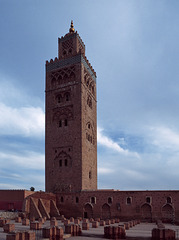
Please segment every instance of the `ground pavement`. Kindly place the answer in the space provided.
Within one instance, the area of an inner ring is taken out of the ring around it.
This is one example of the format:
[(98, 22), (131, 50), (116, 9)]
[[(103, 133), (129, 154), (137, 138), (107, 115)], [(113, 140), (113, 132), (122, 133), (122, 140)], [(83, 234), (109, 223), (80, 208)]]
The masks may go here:
[[(137, 240), (141, 239), (142, 240), (147, 240), (151, 239), (151, 233), (152, 229), (157, 227), (155, 223), (140, 223), (126, 231), (126, 235), (127, 239), (132, 240), (136, 239)], [(99, 228), (92, 228), (92, 224), (90, 222), (90, 229), (88, 230), (82, 230), (82, 235), (80, 236), (72, 237), (69, 235), (65, 235), (64, 233), (64, 237), (69, 240), (93, 240), (91, 239), (99, 240), (103, 239), (105, 240), (104, 235), (104, 227), (102, 226), (97, 227)], [(14, 223), (15, 225), (15, 230), (17, 231), (21, 231), (30, 230), (30, 226), (23, 226), (22, 223), (17, 223), (13, 220), (12, 219), (10, 223)], [(175, 230), (176, 232), (177, 239), (179, 239), (179, 226), (172, 225), (170, 224), (166, 224), (165, 227), (171, 229)], [(6, 233), (3, 232), (3, 228), (0, 227), (0, 240), (6, 240)], [(37, 229), (36, 234), (36, 240), (40, 240), (43, 239), (42, 236), (42, 231)], [(43, 227), (49, 227), (50, 225), (50, 221), (46, 221), (43, 225)], [(58, 225), (64, 228), (64, 224), (60, 221), (58, 221)], [(111, 226), (118, 226), (117, 222), (116, 224), (111, 224)]]

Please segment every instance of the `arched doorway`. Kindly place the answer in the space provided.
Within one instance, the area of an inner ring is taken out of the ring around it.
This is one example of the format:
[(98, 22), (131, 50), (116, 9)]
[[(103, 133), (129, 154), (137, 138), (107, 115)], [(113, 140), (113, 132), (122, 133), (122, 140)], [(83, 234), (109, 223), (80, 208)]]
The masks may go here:
[(163, 206), (162, 209), (162, 221), (167, 222), (173, 223), (174, 221), (174, 216), (175, 218), (174, 214), (174, 210), (173, 207), (169, 204), (167, 204)]
[(92, 218), (93, 216), (93, 209), (91, 208), (93, 208), (91, 204), (90, 203), (86, 203), (88, 204), (85, 204), (84, 209), (84, 218)]
[(152, 212), (151, 205), (146, 203), (142, 205), (141, 208), (141, 216), (143, 220), (150, 222), (152, 221)]
[(110, 219), (111, 216), (110, 207), (106, 202), (102, 207), (102, 219)]

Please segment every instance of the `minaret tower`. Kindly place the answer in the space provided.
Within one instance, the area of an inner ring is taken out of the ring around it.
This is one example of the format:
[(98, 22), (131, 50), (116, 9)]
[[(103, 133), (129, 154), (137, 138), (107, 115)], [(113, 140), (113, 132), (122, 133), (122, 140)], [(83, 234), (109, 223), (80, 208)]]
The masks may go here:
[(58, 39), (58, 58), (46, 62), (46, 112), (45, 135), (45, 164), (46, 186), (46, 191), (55, 193), (62, 192), (78, 192), (82, 190), (97, 190), (97, 126), (96, 103), (96, 73), (87, 59), (85, 55), (85, 46), (77, 31), (75, 31), (72, 20), (69, 32), (65, 36)]

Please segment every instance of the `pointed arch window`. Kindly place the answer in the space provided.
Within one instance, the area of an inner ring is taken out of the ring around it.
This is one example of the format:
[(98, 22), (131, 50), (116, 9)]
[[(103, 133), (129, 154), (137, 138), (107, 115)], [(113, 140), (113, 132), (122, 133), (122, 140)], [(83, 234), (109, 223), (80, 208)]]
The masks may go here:
[(62, 127), (62, 120), (60, 120), (59, 123), (59, 127)]
[(68, 126), (68, 120), (66, 118), (64, 124), (66, 126)]
[(60, 103), (62, 102), (62, 96), (60, 94), (57, 99), (59, 104)]
[(62, 160), (60, 158), (59, 163), (59, 167), (62, 167)]
[(65, 94), (65, 99), (66, 101), (70, 101), (70, 94), (68, 93)]

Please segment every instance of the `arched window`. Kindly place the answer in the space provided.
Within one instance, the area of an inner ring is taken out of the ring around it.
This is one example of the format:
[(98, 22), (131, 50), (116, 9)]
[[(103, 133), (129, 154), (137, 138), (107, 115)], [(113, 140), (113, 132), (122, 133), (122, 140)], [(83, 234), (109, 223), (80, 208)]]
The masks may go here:
[(55, 77), (53, 77), (51, 83), (52, 87), (55, 87), (56, 83), (56, 81)]
[(62, 96), (60, 94), (57, 99), (58, 99), (58, 103), (61, 103), (62, 101)]
[(171, 197), (167, 197), (167, 203), (170, 204), (172, 203), (172, 201)]
[(67, 73), (65, 73), (64, 78), (66, 81), (68, 78), (68, 77)]
[(59, 127), (62, 127), (62, 120), (60, 120), (59, 123)]
[(62, 76), (60, 74), (58, 78), (58, 83), (59, 85), (62, 84)]
[(89, 179), (93, 178), (92, 177), (92, 174), (90, 170), (89, 172)]
[(112, 197), (108, 197), (108, 204), (112, 204)]
[(129, 206), (132, 202), (132, 198), (131, 197), (127, 197), (126, 202)]
[(96, 197), (91, 197), (91, 202), (92, 204), (96, 204)]
[(68, 166), (68, 162), (66, 158), (65, 161), (65, 166)]
[(65, 126), (69, 125), (68, 124), (68, 120), (66, 118), (65, 120)]
[(79, 199), (80, 198), (76, 197), (76, 203), (79, 203)]
[(92, 110), (92, 102), (93, 101), (89, 100), (89, 106)]
[(150, 204), (151, 202), (151, 197), (146, 197), (146, 202)]
[(65, 94), (65, 99), (66, 101), (70, 101), (70, 94), (68, 93)]
[(92, 86), (92, 92), (94, 95), (94, 86)]
[(59, 166), (62, 167), (62, 160), (60, 158), (59, 162)]
[(64, 199), (62, 195), (60, 200), (62, 201), (60, 202), (64, 202)]

